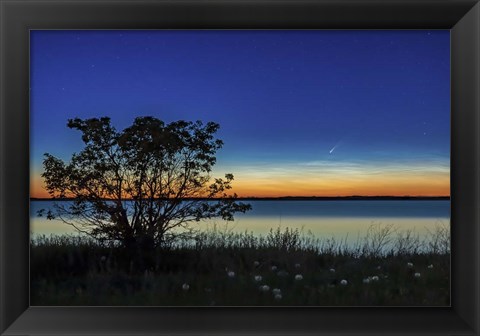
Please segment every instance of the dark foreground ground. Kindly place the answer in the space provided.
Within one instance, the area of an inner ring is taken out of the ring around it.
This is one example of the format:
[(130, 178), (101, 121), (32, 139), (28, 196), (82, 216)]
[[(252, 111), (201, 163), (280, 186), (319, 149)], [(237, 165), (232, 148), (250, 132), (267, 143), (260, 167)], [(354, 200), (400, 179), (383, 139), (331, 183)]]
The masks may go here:
[[(153, 263), (147, 267), (138, 265), (138, 259), (133, 258), (117, 247), (100, 246), (91, 240), (68, 237), (42, 238), (33, 240), (31, 250), (31, 305), (139, 305), (239, 306), (302, 306), (306, 305), (325, 306), (445, 306), (450, 304), (450, 254), (441, 232), (437, 232), (430, 240), (421, 242), (413, 236), (387, 235), (390, 239), (379, 241), (389, 244), (380, 246), (374, 236), (364, 241), (355, 248), (346, 248), (340, 243), (329, 240), (319, 245), (317, 241), (306, 239), (296, 231), (281, 232), (276, 231), (263, 239), (256, 238), (248, 234), (228, 235), (209, 234), (195, 241), (156, 251)], [(378, 230), (376, 239), (383, 233)]]

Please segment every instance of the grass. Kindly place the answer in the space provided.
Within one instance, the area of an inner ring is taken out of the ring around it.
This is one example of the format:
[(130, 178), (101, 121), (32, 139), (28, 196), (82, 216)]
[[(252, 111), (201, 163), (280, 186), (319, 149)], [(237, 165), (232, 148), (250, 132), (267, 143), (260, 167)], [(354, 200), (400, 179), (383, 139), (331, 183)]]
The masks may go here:
[(167, 248), (156, 251), (150, 268), (137, 267), (140, 259), (125, 255), (125, 251), (114, 245), (107, 246), (83, 237), (63, 236), (37, 237), (31, 241), (31, 305), (152, 305), (185, 306), (306, 306), (444, 306), (450, 304), (450, 266), (449, 231), (447, 227), (441, 226), (421, 241), (413, 231), (400, 232), (392, 226), (373, 225), (366, 236), (353, 245), (333, 239), (320, 239), (297, 230), (272, 230), (266, 236), (256, 236), (251, 233), (232, 233), (214, 229), (199, 235), (194, 239), (178, 241)]

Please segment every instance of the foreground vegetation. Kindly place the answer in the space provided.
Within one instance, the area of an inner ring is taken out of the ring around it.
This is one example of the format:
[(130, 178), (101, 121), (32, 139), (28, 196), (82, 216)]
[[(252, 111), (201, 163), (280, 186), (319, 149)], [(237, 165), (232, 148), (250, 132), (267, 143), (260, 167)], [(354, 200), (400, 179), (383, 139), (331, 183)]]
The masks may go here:
[[(400, 232), (392, 226), (373, 225), (367, 235), (353, 245), (333, 239), (319, 239), (297, 230), (273, 230), (265, 236), (256, 236), (250, 233), (238, 234), (214, 229), (191, 238), (178, 241), (147, 256), (128, 254), (117, 245), (103, 245), (84, 237), (63, 236), (37, 237), (31, 241), (31, 305), (130, 305), (253, 306), (311, 305), (320, 306), (444, 306), (450, 304), (450, 267), (449, 230), (443, 225), (421, 241), (413, 231)], [(146, 257), (150, 259), (147, 268), (145, 262)]]

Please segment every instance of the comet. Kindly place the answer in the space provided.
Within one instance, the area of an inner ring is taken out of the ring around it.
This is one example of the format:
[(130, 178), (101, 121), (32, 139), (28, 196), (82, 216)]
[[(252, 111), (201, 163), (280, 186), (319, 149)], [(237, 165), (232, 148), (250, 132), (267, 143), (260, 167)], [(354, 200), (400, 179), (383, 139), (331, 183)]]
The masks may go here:
[(341, 140), (337, 142), (334, 146), (334, 147), (330, 149), (329, 154), (332, 154), (336, 148), (340, 145), (342, 141)]

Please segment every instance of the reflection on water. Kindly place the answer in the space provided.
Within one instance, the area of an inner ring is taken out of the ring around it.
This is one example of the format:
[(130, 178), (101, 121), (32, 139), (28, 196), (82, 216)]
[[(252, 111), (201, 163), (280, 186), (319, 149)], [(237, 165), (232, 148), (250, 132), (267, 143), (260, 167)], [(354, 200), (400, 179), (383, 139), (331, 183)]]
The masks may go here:
[[(400, 230), (414, 230), (421, 238), (438, 225), (448, 225), (450, 220), (450, 201), (409, 201), (405, 200), (381, 201), (283, 201), (249, 201), (253, 209), (249, 213), (236, 215), (234, 222), (227, 222), (217, 219), (197, 223), (201, 229), (208, 229), (215, 226), (221, 230), (240, 232), (248, 231), (257, 234), (265, 234), (272, 228), (297, 228), (306, 232), (310, 231), (317, 237), (345, 239), (349, 242), (354, 242), (365, 234), (368, 228), (373, 224), (393, 224)], [(35, 216), (39, 209), (52, 207), (52, 201), (32, 201), (31, 206), (31, 213), (30, 228), (33, 235), (44, 234), (48, 235), (55, 234), (76, 233), (75, 229), (57, 220), (50, 221), (43, 217)]]

